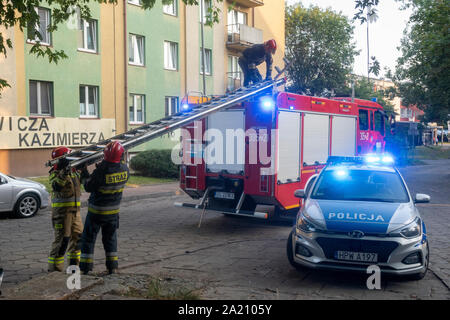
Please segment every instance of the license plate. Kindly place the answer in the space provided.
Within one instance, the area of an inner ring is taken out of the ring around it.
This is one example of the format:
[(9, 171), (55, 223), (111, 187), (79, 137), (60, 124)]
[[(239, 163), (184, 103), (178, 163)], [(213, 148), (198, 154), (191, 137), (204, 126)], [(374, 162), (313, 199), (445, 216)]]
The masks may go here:
[(235, 199), (235, 194), (233, 193), (228, 192), (224, 192), (216, 191), (215, 194), (215, 198), (217, 198), (233, 200)]
[(353, 252), (345, 251), (336, 251), (335, 254), (335, 259), (342, 260), (350, 261), (369, 262), (377, 262), (378, 260), (378, 254), (376, 253)]

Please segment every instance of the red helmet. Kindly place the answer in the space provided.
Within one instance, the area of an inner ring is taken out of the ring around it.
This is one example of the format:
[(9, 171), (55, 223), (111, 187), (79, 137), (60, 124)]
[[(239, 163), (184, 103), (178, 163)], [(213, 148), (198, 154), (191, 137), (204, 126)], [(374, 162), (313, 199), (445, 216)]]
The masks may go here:
[(113, 141), (108, 143), (104, 150), (104, 160), (108, 162), (115, 163), (119, 163), (124, 152), (125, 151), (122, 145), (117, 141)]
[(52, 155), (52, 159), (54, 159), (62, 156), (71, 152), (73, 151), (67, 147), (61, 146), (54, 149), (53, 148)]
[(273, 55), (276, 51), (277, 47), (276, 41), (273, 39), (266, 41), (265, 44), (266, 48), (270, 50), (272, 53)]

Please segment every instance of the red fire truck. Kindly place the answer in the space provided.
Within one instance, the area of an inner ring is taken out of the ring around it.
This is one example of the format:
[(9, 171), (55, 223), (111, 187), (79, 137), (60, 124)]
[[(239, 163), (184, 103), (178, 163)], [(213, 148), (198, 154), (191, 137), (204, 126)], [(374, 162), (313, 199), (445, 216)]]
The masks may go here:
[(241, 103), (225, 111), (215, 113), (202, 120), (190, 124), (182, 130), (182, 159), (180, 178), (180, 186), (192, 199), (200, 199), (197, 204), (185, 203), (176, 203), (176, 205), (200, 209), (213, 210), (228, 214), (257, 217), (266, 219), (274, 216), (295, 215), (299, 205), (299, 199), (294, 196), (294, 190), (306, 188), (312, 176), (318, 174), (323, 167), (329, 155), (340, 156), (352, 156), (384, 149), (384, 119), (382, 107), (375, 102), (357, 99), (345, 98), (328, 99), (281, 92)]

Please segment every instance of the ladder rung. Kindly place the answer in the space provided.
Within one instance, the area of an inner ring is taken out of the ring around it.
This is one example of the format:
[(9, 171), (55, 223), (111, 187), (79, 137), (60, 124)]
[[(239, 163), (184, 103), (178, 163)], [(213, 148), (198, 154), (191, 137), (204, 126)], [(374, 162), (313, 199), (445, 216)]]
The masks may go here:
[(133, 134), (124, 134), (124, 137), (131, 138), (136, 136)]
[(82, 158), (80, 157), (68, 156), (64, 157), (68, 160), (73, 161), (74, 160), (78, 160)]
[(184, 178), (191, 179), (197, 179), (197, 177), (195, 176), (187, 176)]
[(82, 153), (87, 154), (92, 154), (98, 152), (98, 151), (83, 150), (81, 150)]

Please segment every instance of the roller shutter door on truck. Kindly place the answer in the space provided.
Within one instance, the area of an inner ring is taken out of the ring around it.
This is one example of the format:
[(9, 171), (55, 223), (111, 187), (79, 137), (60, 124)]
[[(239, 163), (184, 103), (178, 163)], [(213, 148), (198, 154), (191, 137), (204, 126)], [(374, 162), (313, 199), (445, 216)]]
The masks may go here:
[(304, 117), (303, 156), (303, 162), (307, 165), (314, 165), (315, 162), (322, 163), (326, 163), (328, 157), (329, 151), (329, 115), (313, 114), (305, 113)]
[(301, 122), (300, 113), (281, 111), (280, 110), (278, 118), (278, 148), (277, 157), (278, 155), (277, 164), (277, 180), (281, 183), (295, 182), (300, 180), (300, 128)]
[(332, 138), (331, 155), (336, 156), (355, 156), (356, 148), (356, 118), (352, 117), (332, 116)]
[(228, 110), (226, 111), (218, 112), (211, 115), (207, 118), (207, 128), (206, 135), (207, 145), (205, 151), (205, 156), (207, 171), (215, 173), (225, 171), (231, 174), (243, 174), (245, 161), (245, 119), (243, 110)]

